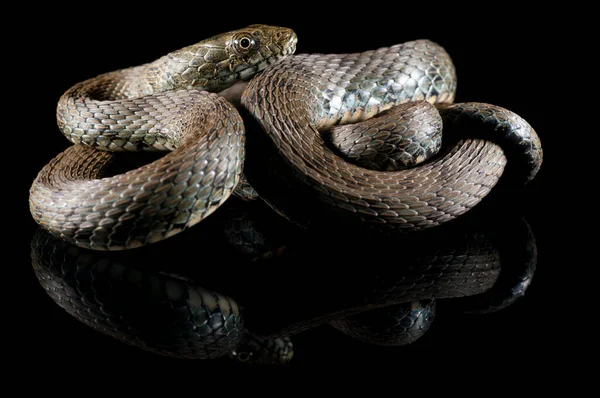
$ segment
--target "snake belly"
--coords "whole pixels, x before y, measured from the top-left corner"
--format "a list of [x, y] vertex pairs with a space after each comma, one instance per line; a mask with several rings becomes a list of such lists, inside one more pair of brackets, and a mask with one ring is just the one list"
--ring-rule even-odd
[[[77, 84], [65, 92], [58, 103], [57, 114], [59, 128], [74, 145], [55, 158], [41, 170], [30, 189], [30, 210], [36, 222], [55, 236], [79, 246], [101, 250], [113, 250], [133, 248], [158, 241], [174, 235], [208, 216], [228, 198], [239, 180], [244, 160], [244, 128], [240, 115], [231, 103], [209, 91], [223, 90], [280, 60], [295, 51], [296, 35], [291, 29], [262, 25], [252, 25], [243, 29], [221, 34], [169, 54], [151, 63], [104, 74]], [[123, 174], [102, 178], [115, 151], [167, 150], [173, 151], [156, 161]]]
[[[514, 113], [498, 106], [480, 103], [453, 103], [456, 89], [456, 72], [450, 57], [442, 47], [428, 40], [418, 40], [362, 53], [346, 54], [300, 54], [289, 58], [252, 78], [242, 96], [242, 104], [267, 133], [278, 153], [296, 177], [320, 203], [342, 215], [344, 220], [366, 222], [405, 231], [421, 230], [452, 220], [472, 208], [484, 198], [498, 182], [510, 156], [520, 180], [527, 182], [532, 179], [540, 168], [542, 157], [541, 143], [535, 131], [526, 121]], [[350, 162], [331, 149], [321, 132], [339, 124], [360, 123], [394, 106], [414, 101], [427, 102], [436, 106], [445, 128], [474, 129], [477, 135], [462, 140], [442, 154], [419, 166], [397, 171], [372, 170]], [[356, 137], [356, 142], [378, 143], [377, 131], [365, 127], [366, 134]], [[277, 202], [273, 206], [286, 213]], [[397, 119], [389, 119], [392, 125]]]

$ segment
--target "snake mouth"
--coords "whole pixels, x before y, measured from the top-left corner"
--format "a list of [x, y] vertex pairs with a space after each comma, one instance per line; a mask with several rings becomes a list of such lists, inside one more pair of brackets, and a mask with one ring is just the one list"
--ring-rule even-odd
[[295, 33], [287, 45], [277, 50], [271, 50], [269, 56], [263, 56], [261, 60], [249, 64], [242, 69], [236, 71], [238, 74], [238, 78], [243, 81], [248, 81], [249, 79], [265, 70], [269, 66], [278, 63], [294, 53], [296, 49], [296, 42]]

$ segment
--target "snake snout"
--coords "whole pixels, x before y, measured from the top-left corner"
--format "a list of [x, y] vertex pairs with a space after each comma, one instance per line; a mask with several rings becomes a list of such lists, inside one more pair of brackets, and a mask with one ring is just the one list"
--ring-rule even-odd
[[285, 55], [294, 53], [296, 49], [297, 37], [296, 33], [292, 29], [288, 28], [279, 28], [274, 32], [273, 37], [274, 41], [282, 48]]

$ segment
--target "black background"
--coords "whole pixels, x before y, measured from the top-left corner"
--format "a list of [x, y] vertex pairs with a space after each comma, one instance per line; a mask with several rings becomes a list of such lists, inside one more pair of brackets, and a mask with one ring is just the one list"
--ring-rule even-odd
[[[423, 11], [415, 11], [413, 5], [395, 4], [388, 10], [368, 11], [369, 3], [344, 11], [344, 5], [301, 5], [268, 15], [264, 4], [161, 4], [152, 7], [145, 4], [128, 10], [101, 3], [82, 8], [51, 7], [35, 10], [40, 19], [23, 25], [37, 40], [24, 40], [16, 64], [26, 63], [25, 76], [14, 72], [15, 97], [36, 95], [18, 119], [30, 126], [10, 129], [9, 135], [24, 140], [28, 149], [14, 151], [20, 165], [16, 184], [14, 234], [18, 241], [8, 251], [17, 253], [6, 264], [18, 270], [9, 307], [15, 314], [9, 323], [16, 336], [20, 364], [25, 360], [39, 363], [44, 372], [61, 373], [66, 368], [52, 365], [58, 360], [70, 364], [68, 371], [102, 369], [104, 360], [121, 373], [133, 368], [168, 373], [220, 370], [224, 365], [162, 358], [118, 343], [78, 323], [53, 303], [40, 288], [31, 269], [28, 244], [34, 226], [27, 209], [27, 190], [39, 169], [69, 144], [56, 127], [55, 106], [60, 95], [71, 85], [101, 73], [154, 60], [164, 54], [217, 33], [256, 23], [293, 27], [299, 38], [297, 52], [355, 52], [426, 37], [443, 45], [455, 61], [458, 77], [457, 102], [470, 101], [488, 102], [508, 108], [525, 118], [538, 132], [544, 147], [544, 164], [536, 180], [529, 185], [521, 198], [526, 216], [536, 235], [539, 249], [538, 270], [528, 295], [506, 311], [483, 318], [446, 319], [413, 347], [392, 351], [360, 345], [326, 327], [310, 331], [298, 339], [299, 355], [292, 368], [366, 368], [381, 364], [400, 371], [452, 368], [454, 363], [487, 372], [518, 368], [514, 377], [527, 369], [551, 370], [571, 381], [582, 368], [581, 362], [593, 345], [589, 319], [594, 317], [585, 281], [590, 279], [591, 260], [585, 253], [590, 235], [571, 224], [577, 216], [590, 217], [583, 199], [574, 208], [563, 205], [572, 192], [584, 193], [590, 187], [569, 176], [567, 163], [575, 164], [579, 171], [587, 167], [565, 138], [563, 105], [556, 98], [571, 91], [571, 69], [560, 61], [568, 50], [558, 21], [564, 17], [559, 10], [547, 10], [543, 16], [514, 6], [491, 6], [470, 11], [450, 6], [422, 5]], [[570, 102], [568, 108], [577, 112], [579, 107]]]

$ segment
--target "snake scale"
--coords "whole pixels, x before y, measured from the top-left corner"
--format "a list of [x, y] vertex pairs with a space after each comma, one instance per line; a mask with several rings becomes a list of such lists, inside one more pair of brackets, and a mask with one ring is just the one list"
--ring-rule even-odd
[[[542, 162], [541, 142], [532, 127], [519, 116], [498, 106], [478, 103], [453, 104], [456, 86], [455, 70], [449, 55], [438, 45], [424, 39], [355, 54], [293, 54], [298, 39], [291, 29], [254, 24], [241, 30], [224, 33], [169, 54], [151, 63], [104, 74], [73, 86], [58, 100], [57, 115], [59, 128], [74, 144], [42, 169], [30, 188], [30, 210], [36, 222], [55, 236], [80, 246], [101, 250], [117, 250], [137, 247], [167, 238], [201, 221], [226, 201], [240, 181], [245, 157], [244, 123], [233, 105], [218, 94], [240, 81], [249, 81], [241, 94], [241, 105], [256, 119], [296, 177], [325, 204], [342, 213], [345, 218], [381, 224], [408, 231], [425, 229], [455, 218], [476, 205], [500, 179], [510, 153], [524, 181], [533, 179]], [[168, 150], [173, 151], [156, 161], [127, 173], [101, 178], [115, 151], [142, 151]], [[470, 125], [482, 131], [482, 137], [460, 141], [452, 149], [414, 168], [440, 149], [441, 125]]]

